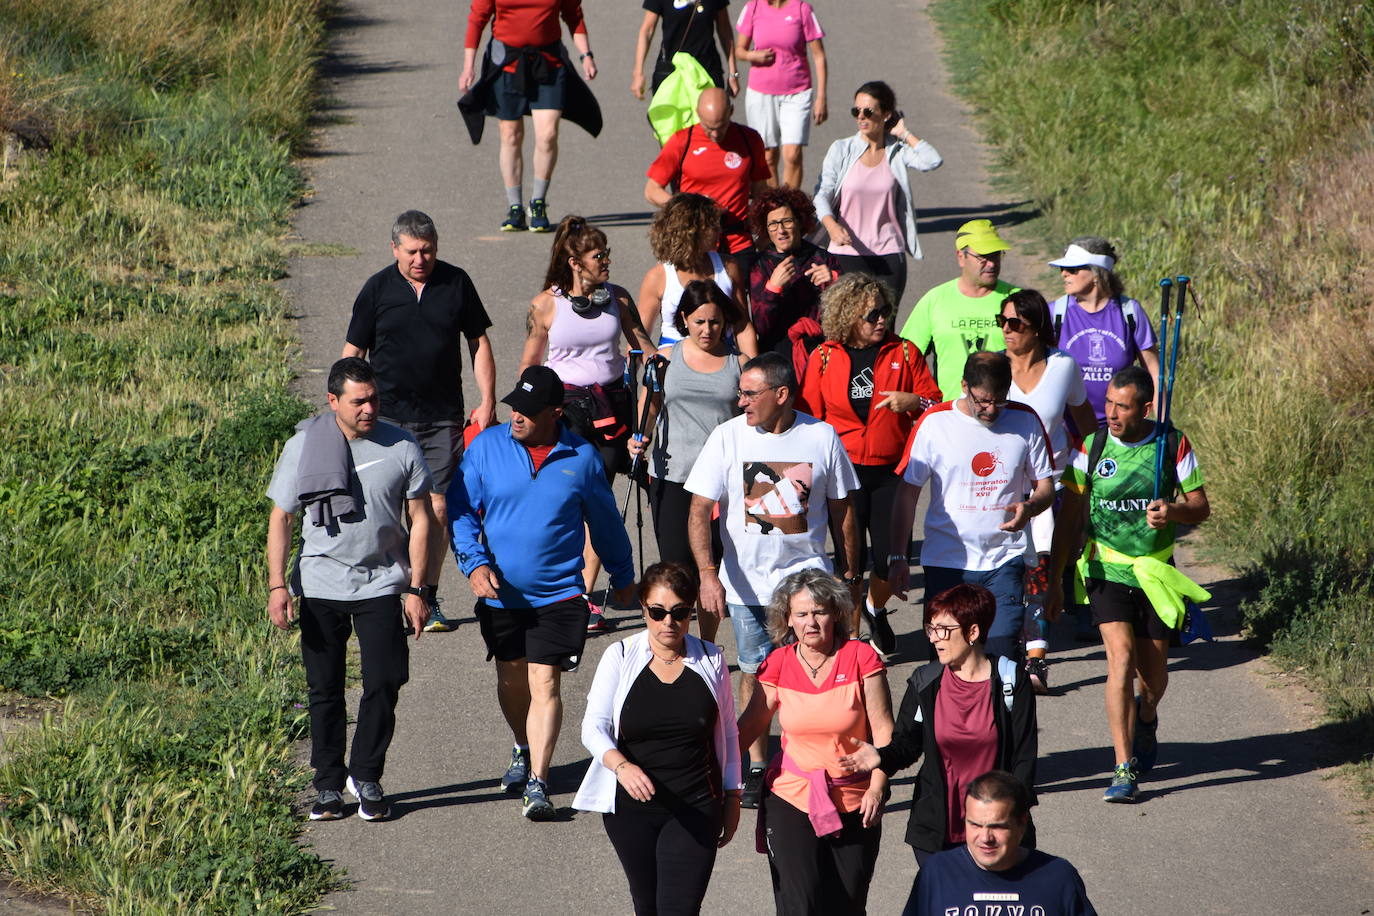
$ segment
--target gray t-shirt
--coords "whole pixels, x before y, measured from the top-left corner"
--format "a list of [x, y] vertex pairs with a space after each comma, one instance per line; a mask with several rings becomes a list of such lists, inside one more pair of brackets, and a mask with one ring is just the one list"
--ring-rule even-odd
[[[378, 421], [369, 437], [348, 440], [355, 469], [354, 489], [355, 511], [341, 518], [335, 530], [312, 525], [307, 514], [302, 519], [302, 546], [289, 580], [294, 595], [331, 600], [359, 600], [399, 594], [409, 583], [410, 571], [405, 501], [427, 495], [432, 488], [431, 476], [415, 438], [399, 428]], [[266, 494], [280, 509], [293, 515], [302, 515], [296, 476], [305, 436], [299, 432], [286, 442]]]

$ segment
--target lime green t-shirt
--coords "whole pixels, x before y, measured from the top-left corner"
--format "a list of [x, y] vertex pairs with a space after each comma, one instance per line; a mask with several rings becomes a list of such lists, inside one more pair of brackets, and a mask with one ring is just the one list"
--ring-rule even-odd
[[980, 350], [1002, 350], [1005, 346], [996, 318], [1004, 298], [1020, 289], [1000, 280], [988, 294], [975, 299], [960, 293], [957, 278], [930, 289], [919, 301], [903, 326], [900, 336], [912, 342], [927, 356], [933, 347], [936, 379], [946, 401], [960, 396], [963, 370], [968, 354]]
[[[1145, 519], [1145, 510], [1153, 498], [1156, 436], [1152, 434], [1135, 443], [1124, 443], [1102, 430], [1094, 435], [1107, 435], [1108, 439], [1093, 474], [1089, 521], [1089, 537], [1129, 556], [1138, 557], [1157, 552], [1174, 543], [1176, 525], [1172, 524], [1158, 530], [1150, 528]], [[1187, 493], [1203, 486], [1203, 477], [1188, 439], [1180, 433], [1175, 464], [1180, 491]], [[1063, 476], [1064, 486], [1081, 495], [1086, 488], [1088, 454], [1091, 444], [1090, 436], [1075, 452]], [[1090, 560], [1087, 573], [1089, 577], [1140, 587], [1129, 567]]]

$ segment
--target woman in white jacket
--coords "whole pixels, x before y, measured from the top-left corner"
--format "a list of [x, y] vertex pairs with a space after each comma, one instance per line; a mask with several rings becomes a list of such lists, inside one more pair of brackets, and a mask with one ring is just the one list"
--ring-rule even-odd
[[931, 171], [943, 163], [937, 149], [908, 130], [892, 89], [882, 81], [869, 81], [858, 88], [851, 113], [859, 127], [856, 135], [833, 142], [826, 155], [814, 196], [815, 209], [830, 238], [829, 251], [837, 257], [844, 273], [865, 272], [890, 285], [899, 302], [906, 283], [906, 255], [919, 260], [922, 256], [917, 236], [915, 208], [907, 170]]
[[729, 671], [721, 649], [686, 632], [697, 600], [698, 584], [693, 570], [679, 563], [658, 563], [647, 569], [638, 588], [646, 629], [613, 645], [601, 658], [590, 690], [582, 726], [582, 741], [593, 757], [573, 804], [576, 809], [603, 813], [605, 830], [626, 872], [636, 915], [698, 914], [709, 883], [717, 849], [729, 843], [739, 822], [741, 790], [740, 755]]

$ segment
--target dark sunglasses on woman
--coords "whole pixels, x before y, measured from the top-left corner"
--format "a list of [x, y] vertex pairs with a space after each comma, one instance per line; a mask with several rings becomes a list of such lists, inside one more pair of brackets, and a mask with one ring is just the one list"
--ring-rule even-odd
[[661, 621], [670, 615], [675, 622], [685, 622], [690, 618], [694, 608], [686, 606], [677, 606], [670, 609], [657, 605], [648, 605], [645, 609], [649, 617], [656, 622]]
[[1034, 327], [1018, 316], [1009, 316], [998, 313], [996, 320], [998, 327], [1010, 330], [1015, 333], [1029, 330], [1034, 331]]

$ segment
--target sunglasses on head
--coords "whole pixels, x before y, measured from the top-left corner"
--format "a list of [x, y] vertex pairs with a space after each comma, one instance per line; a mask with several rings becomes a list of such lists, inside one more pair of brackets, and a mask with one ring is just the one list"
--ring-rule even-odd
[[653, 621], [661, 621], [670, 615], [675, 622], [686, 622], [693, 613], [693, 608], [688, 606], [676, 606], [670, 609], [659, 605], [647, 605], [645, 611]]
[[997, 314], [996, 319], [998, 327], [1006, 329], [1015, 333], [1025, 330], [1036, 330], [1031, 324], [1018, 316], [1010, 316], [1003, 314]]

